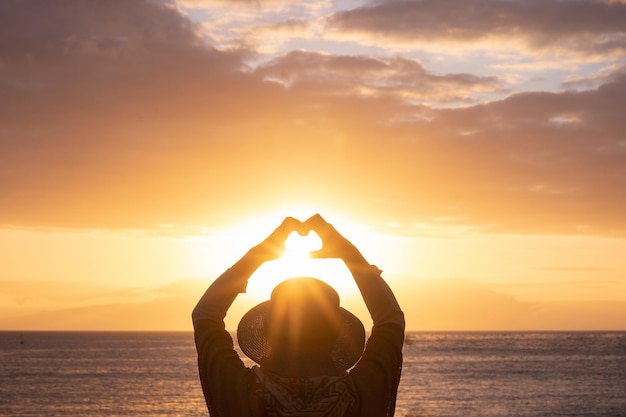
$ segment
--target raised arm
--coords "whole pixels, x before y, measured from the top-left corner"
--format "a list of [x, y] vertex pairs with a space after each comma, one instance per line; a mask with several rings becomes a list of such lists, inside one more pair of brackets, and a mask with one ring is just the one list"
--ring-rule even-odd
[[364, 352], [360, 360], [350, 372], [350, 377], [360, 395], [360, 415], [374, 415], [382, 417], [394, 416], [395, 401], [401, 373], [405, 323], [404, 316], [391, 289], [381, 276], [381, 271], [375, 266], [369, 264], [357, 248], [337, 231], [319, 215], [315, 215], [304, 223], [306, 229], [314, 230], [322, 239], [322, 248], [310, 254], [311, 257], [326, 258], [342, 258], [352, 274], [373, 320], [373, 327]]
[[314, 258], [339, 258], [343, 260], [353, 276], [373, 320], [375, 326], [385, 323], [392, 323], [404, 328], [404, 317], [395, 297], [390, 288], [381, 276], [381, 271], [375, 265], [370, 265], [357, 248], [347, 239], [343, 236], [330, 224], [325, 221], [320, 215], [316, 214], [304, 222], [305, 229], [315, 231], [320, 237], [322, 241], [322, 246], [321, 250], [311, 252], [310, 256]]
[[301, 222], [292, 218], [286, 218], [279, 227], [262, 242], [248, 251], [244, 256], [212, 283], [202, 296], [192, 312], [195, 344], [198, 355], [198, 367], [201, 384], [210, 415], [219, 416], [238, 416], [248, 415], [247, 404], [247, 376], [249, 372], [234, 349], [232, 337], [225, 329], [224, 319], [229, 308], [238, 294], [245, 292], [248, 280], [254, 271], [265, 262], [280, 257], [284, 249], [284, 242], [291, 232], [300, 230]]
[[199, 301], [192, 313], [192, 319], [195, 325], [197, 321], [204, 319], [223, 320], [228, 309], [238, 294], [245, 292], [249, 278], [264, 262], [278, 259], [284, 251], [284, 242], [291, 233], [296, 231], [301, 233], [302, 223], [295, 218], [287, 217], [268, 237], [259, 244], [250, 249], [245, 255], [211, 284]]

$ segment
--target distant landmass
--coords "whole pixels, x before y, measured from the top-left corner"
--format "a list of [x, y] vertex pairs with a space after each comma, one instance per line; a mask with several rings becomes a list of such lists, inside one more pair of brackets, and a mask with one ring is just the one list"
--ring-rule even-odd
[[[189, 279], [154, 288], [122, 287], [101, 284], [36, 281], [0, 281], [0, 330], [191, 330], [191, 311], [209, 283], [208, 279]], [[462, 279], [428, 279], [412, 280], [402, 279], [406, 284], [394, 289], [406, 316], [408, 330], [443, 331], [520, 330], [626, 330], [626, 302], [615, 301], [593, 302], [560, 301], [546, 302], [530, 302], [520, 301], [509, 295], [491, 290], [473, 281]], [[258, 301], [242, 294], [235, 302], [226, 319], [227, 328], [235, 329], [240, 316]], [[342, 304], [359, 316], [367, 326], [372, 325], [362, 300], [356, 296], [343, 298]]]

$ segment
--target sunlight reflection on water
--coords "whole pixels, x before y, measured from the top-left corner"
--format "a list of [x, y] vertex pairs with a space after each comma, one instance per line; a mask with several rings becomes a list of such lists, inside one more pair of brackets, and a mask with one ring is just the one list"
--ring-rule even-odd
[[[626, 416], [626, 333], [409, 333], [404, 352], [405, 362], [398, 396], [396, 416], [427, 417], [460, 416]], [[0, 332], [0, 415], [23, 416], [45, 415], [50, 416], [80, 415], [99, 416], [193, 416], [207, 414], [197, 374], [195, 351], [191, 332], [24, 332], [24, 344], [20, 346], [20, 334], [16, 332]]]

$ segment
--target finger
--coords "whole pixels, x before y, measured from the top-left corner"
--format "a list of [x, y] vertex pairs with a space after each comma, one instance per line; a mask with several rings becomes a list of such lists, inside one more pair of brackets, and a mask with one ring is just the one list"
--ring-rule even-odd
[[315, 231], [323, 240], [327, 230], [328, 230], [328, 227], [331, 227], [330, 224], [325, 221], [320, 214], [316, 214], [307, 219], [303, 224], [304, 228], [308, 231]]
[[279, 240], [285, 240], [293, 231], [299, 232], [302, 228], [302, 224], [299, 220], [292, 217], [286, 217], [281, 224], [272, 234], [272, 238]]
[[316, 224], [320, 222], [324, 222], [325, 224], [325, 221], [320, 214], [316, 213], [303, 222], [305, 224], [312, 224], [310, 225]]

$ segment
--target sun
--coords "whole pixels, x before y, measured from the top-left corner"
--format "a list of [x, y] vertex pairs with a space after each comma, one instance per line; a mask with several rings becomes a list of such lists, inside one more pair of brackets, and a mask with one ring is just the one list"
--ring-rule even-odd
[[264, 263], [252, 276], [248, 282], [247, 293], [259, 299], [269, 299], [271, 292], [276, 285], [289, 278], [306, 276], [317, 278], [329, 284], [342, 296], [350, 294], [358, 289], [349, 271], [341, 259], [310, 259], [308, 252], [321, 248], [321, 239], [313, 232], [304, 237], [293, 232], [285, 242], [285, 253], [279, 260]]

